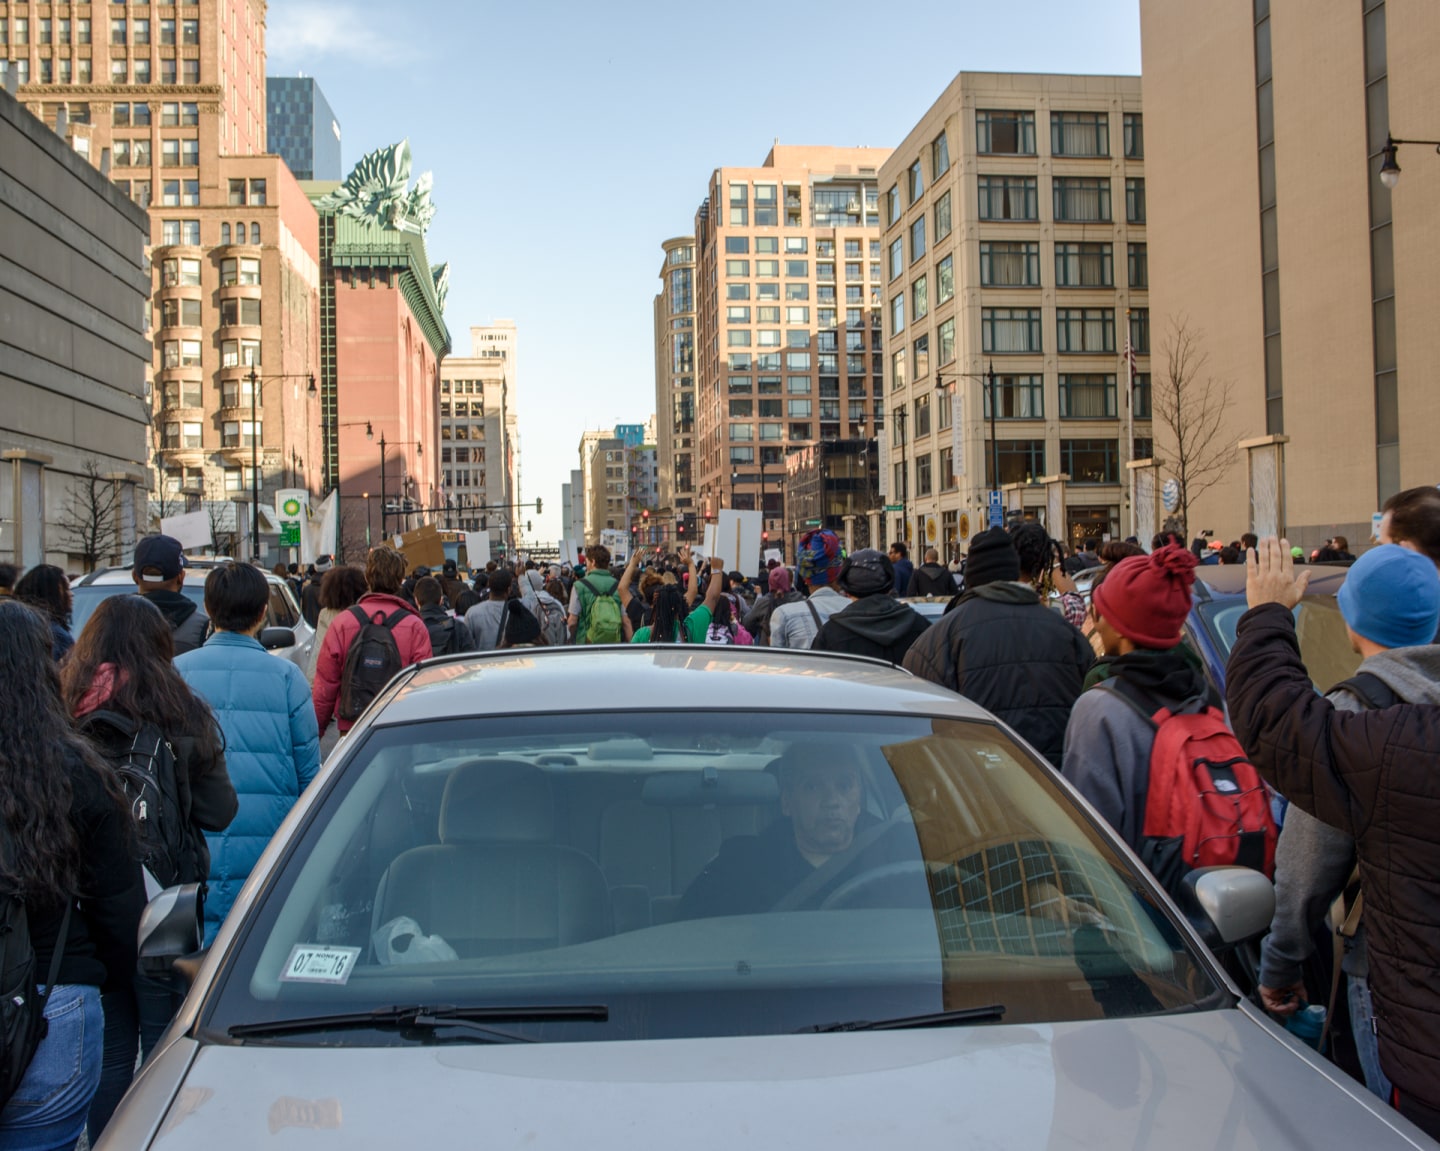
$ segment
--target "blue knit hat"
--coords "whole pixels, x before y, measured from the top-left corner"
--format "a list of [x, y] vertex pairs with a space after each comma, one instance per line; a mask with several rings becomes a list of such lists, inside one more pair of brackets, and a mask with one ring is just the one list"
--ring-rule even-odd
[[1337, 598], [1341, 614], [1350, 628], [1364, 638], [1387, 649], [1434, 644], [1440, 621], [1440, 584], [1435, 565], [1424, 555], [1396, 545], [1383, 545], [1369, 550], [1350, 567]]

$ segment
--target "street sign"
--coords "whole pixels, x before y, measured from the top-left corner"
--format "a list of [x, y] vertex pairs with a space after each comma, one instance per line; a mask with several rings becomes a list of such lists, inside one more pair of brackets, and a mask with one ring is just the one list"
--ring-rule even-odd
[[991, 489], [988, 494], [988, 521], [990, 528], [1003, 526], [1004, 518], [1002, 503], [1002, 493], [998, 490]]
[[814, 519], [810, 519], [806, 521], [807, 526], [812, 527], [819, 527], [821, 523], [820, 519], [816, 518]]
[[1180, 487], [1176, 479], [1170, 477], [1164, 484], [1162, 490], [1162, 503], [1166, 513], [1174, 513], [1178, 507], [1180, 496]]
[[903, 512], [904, 508], [903, 504], [888, 504], [884, 506], [884, 511], [889, 512]]

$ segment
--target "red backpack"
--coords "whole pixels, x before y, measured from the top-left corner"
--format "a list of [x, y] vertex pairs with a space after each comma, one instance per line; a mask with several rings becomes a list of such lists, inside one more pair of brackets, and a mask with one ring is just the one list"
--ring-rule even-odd
[[1199, 867], [1236, 864], [1250, 867], [1273, 879], [1277, 832], [1268, 790], [1218, 708], [1208, 706], [1198, 713], [1176, 713], [1162, 707], [1150, 714], [1117, 682], [1111, 681], [1118, 694], [1143, 714], [1156, 731], [1150, 757], [1141, 859], [1167, 890], [1174, 891], [1186, 872]]

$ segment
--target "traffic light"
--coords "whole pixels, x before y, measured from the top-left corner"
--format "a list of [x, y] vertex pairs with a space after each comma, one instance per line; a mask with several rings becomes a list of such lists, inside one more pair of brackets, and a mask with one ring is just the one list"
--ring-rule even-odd
[[685, 525], [683, 521], [682, 521], [677, 524], [677, 535], [682, 536], [685, 534]]
[[531, 521], [527, 520], [526, 523], [526, 530], [528, 534], [532, 529], [531, 525]]
[[768, 542], [769, 536], [768, 530], [762, 530], [762, 542]]
[[642, 517], [644, 520], [648, 520], [650, 513], [648, 509], [642, 509]]
[[535, 503], [536, 514], [542, 514], [543, 510], [543, 502], [542, 498], [537, 496]]

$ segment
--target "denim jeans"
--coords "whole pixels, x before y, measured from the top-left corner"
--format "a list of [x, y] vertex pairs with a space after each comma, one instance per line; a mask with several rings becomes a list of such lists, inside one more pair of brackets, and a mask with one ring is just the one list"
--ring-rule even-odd
[[99, 1085], [89, 1109], [88, 1132], [92, 1144], [97, 1141], [133, 1080], [137, 1063], [137, 1051], [145, 1058], [168, 1027], [180, 1003], [168, 985], [137, 974], [132, 986], [103, 991], [101, 998], [104, 1017], [104, 1037], [102, 1070]]
[[0, 1151], [71, 1151], [85, 1129], [89, 1106], [99, 1081], [102, 1057], [103, 1018], [98, 987], [77, 985], [57, 985], [49, 997], [44, 1013], [50, 1026], [16, 1092], [0, 1114]]
[[1355, 1046], [1367, 1088], [1384, 1101], [1389, 1102], [1392, 1094], [1391, 1085], [1380, 1066], [1377, 1035], [1374, 1028], [1372, 999], [1367, 980], [1363, 977], [1349, 976], [1347, 994]]

